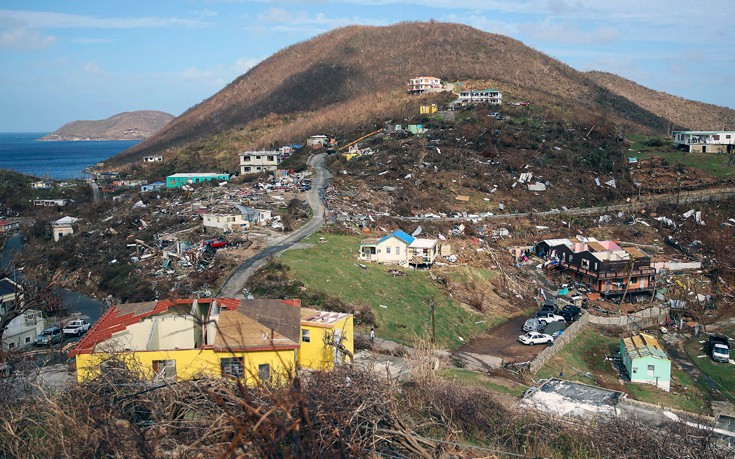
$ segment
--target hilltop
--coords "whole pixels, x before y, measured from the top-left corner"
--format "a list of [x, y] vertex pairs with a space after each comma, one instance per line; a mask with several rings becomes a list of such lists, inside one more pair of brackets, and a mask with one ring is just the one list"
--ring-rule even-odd
[[165, 153], [166, 158], [179, 166], [188, 167], [204, 164], [234, 169], [237, 153], [246, 148], [269, 147], [281, 143], [300, 142], [310, 134], [323, 133], [346, 137], [386, 120], [403, 119], [417, 107], [419, 99], [406, 95], [406, 82], [411, 77], [428, 74], [449, 82], [475, 80], [503, 91], [506, 101], [525, 100], [557, 111], [561, 118], [571, 118], [579, 109], [596, 113], [628, 132], [663, 135], [671, 123], [688, 125], [705, 111], [706, 119], [733, 124], [733, 110], [701, 104], [679, 103], [679, 98], [657, 92], [657, 103], [644, 91], [622, 93], [618, 85], [602, 84], [600, 74], [580, 72], [509, 37], [485, 32], [460, 24], [430, 22], [426, 23], [402, 23], [385, 27], [351, 26], [337, 29], [279, 51], [208, 99], [186, 111], [154, 136], [113, 158], [108, 164], [119, 166], [134, 162], [147, 155]]
[[148, 138], [165, 126], [174, 116], [165, 112], [148, 110], [119, 113], [103, 120], [78, 120], [66, 124], [57, 130], [39, 139], [47, 141], [66, 140], [142, 140]]

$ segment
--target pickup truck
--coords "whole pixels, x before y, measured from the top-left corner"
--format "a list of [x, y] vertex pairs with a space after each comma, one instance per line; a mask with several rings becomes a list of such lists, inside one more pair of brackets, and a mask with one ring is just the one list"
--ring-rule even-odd
[[709, 335], [708, 343], [708, 350], [711, 357], [714, 361], [726, 363], [729, 362], [729, 353], [730, 351], [728, 338], [723, 336], [713, 335]]
[[547, 311], [541, 312], [541, 311], [536, 314], [536, 318], [541, 322], [547, 324], [553, 322], [559, 321], [566, 322], [563, 316], [552, 313], [554, 312]]
[[80, 336], [85, 333], [90, 329], [91, 325], [87, 322], [83, 320], [71, 320], [63, 329], [63, 334], [66, 335]]

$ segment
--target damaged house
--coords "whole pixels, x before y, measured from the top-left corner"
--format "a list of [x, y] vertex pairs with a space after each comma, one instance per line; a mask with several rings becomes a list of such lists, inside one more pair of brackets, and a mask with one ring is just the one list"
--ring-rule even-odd
[[272, 218], [272, 214], [271, 210], [261, 209], [256, 209], [240, 205], [236, 205], [227, 210], [219, 209], [202, 213], [203, 225], [206, 228], [216, 229], [224, 231], [237, 231], [246, 230], [253, 226], [259, 225], [261, 226], [267, 224]]
[[321, 369], [330, 369], [351, 359], [354, 351], [353, 330], [353, 317], [349, 314], [318, 311], [301, 307], [300, 300], [275, 300], [219, 298], [193, 298], [116, 305], [109, 309], [68, 354], [76, 359], [78, 381], [82, 382], [94, 377], [108, 365], [125, 364], [150, 379], [184, 380], [201, 377], [230, 377], [239, 379], [250, 385], [286, 379], [298, 367]]
[[[655, 270], [652, 265], [651, 257], [636, 247], [620, 247], [614, 240], [600, 241], [593, 238], [582, 238], [585, 242], [577, 242], [567, 239], [544, 241], [536, 247], [536, 253], [547, 253], [549, 259], [545, 264], [547, 268], [558, 268], [562, 270], [576, 281], [586, 285], [591, 289], [600, 293], [604, 296], [616, 296], [625, 294], [648, 293], [653, 291], [655, 276]], [[559, 241], [558, 245], [550, 246], [548, 242], [555, 243]]]
[[625, 369], [632, 383], [642, 383], [651, 384], [668, 392], [670, 388], [671, 372], [671, 362], [663, 349], [654, 336], [643, 333], [621, 338], [620, 343], [620, 352]]
[[363, 261], [393, 264], [430, 265], [434, 263], [440, 252], [439, 241], [435, 239], [416, 238], [402, 231], [398, 230], [381, 238], [367, 238], [360, 243], [359, 259]]

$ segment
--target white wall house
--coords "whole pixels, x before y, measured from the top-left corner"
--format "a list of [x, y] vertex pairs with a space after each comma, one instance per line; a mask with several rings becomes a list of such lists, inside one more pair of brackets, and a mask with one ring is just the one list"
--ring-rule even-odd
[[146, 156], [144, 157], [143, 158], [143, 162], [146, 163], [150, 163], [161, 162], [163, 161], [163, 157], [161, 156]]
[[53, 236], [55, 242], [58, 242], [62, 237], [70, 235], [74, 233], [73, 225], [80, 219], [72, 217], [66, 216], [51, 223]]
[[255, 225], [263, 226], [272, 220], [272, 211], [265, 209], [256, 209], [239, 205], [231, 212], [219, 212], [205, 213], [202, 215], [203, 219], [203, 225], [208, 228], [216, 229], [224, 231], [237, 231], [246, 230]]
[[502, 105], [502, 92], [495, 89], [486, 89], [484, 90], [467, 90], [459, 93], [459, 102], [463, 104], [480, 103], [487, 103], [493, 105]]
[[364, 261], [393, 264], [432, 265], [440, 251], [437, 239], [425, 239], [415, 238], [400, 230], [392, 233], [381, 238], [369, 238], [361, 241], [359, 255], [359, 259]]
[[36, 199], [32, 202], [34, 206], [55, 206], [62, 207], [69, 204], [74, 201], [67, 199]]
[[408, 83], [408, 92], [414, 94], [420, 94], [424, 92], [428, 92], [440, 90], [442, 89], [442, 84], [440, 79], [435, 77], [429, 76], [421, 76], [410, 79]]
[[673, 136], [673, 141], [677, 148], [684, 149], [689, 152], [699, 152], [704, 153], [719, 152], [729, 152], [735, 150], [735, 131], [674, 131]]
[[247, 151], [239, 154], [241, 174], [257, 173], [267, 171], [275, 171], [282, 160], [282, 153], [278, 150], [274, 150], [264, 151]]
[[[10, 321], [3, 334], [2, 339], [2, 347], [7, 350], [17, 349], [32, 344], [35, 337], [45, 329], [46, 325], [46, 321], [43, 317], [40, 311], [29, 309], [19, 316]], [[20, 301], [22, 301], [22, 296], [19, 292], [20, 286], [8, 278], [4, 278], [0, 280], [0, 316], [4, 316]]]

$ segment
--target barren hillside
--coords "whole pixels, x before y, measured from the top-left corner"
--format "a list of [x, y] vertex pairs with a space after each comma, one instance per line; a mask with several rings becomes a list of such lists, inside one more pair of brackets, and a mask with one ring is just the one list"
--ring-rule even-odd
[[647, 88], [632, 81], [610, 73], [593, 71], [586, 73], [593, 81], [615, 94], [627, 99], [648, 111], [671, 122], [669, 128], [680, 129], [700, 130], [735, 129], [735, 110], [723, 107], [690, 100]]
[[232, 138], [239, 138], [238, 146], [258, 147], [281, 141], [300, 141], [307, 132], [305, 126], [321, 131], [338, 133], [406, 113], [411, 102], [405, 95], [405, 83], [411, 77], [428, 73], [448, 81], [481, 80], [503, 91], [507, 100], [528, 100], [569, 111], [577, 110], [581, 106], [603, 113], [620, 123], [624, 123], [642, 131], [664, 131], [666, 124], [665, 120], [601, 86], [587, 75], [507, 37], [483, 32], [464, 25], [432, 22], [428, 23], [405, 23], [384, 27], [352, 26], [338, 29], [282, 50], [264, 61], [219, 92], [174, 120], [155, 136], [114, 158], [113, 162], [124, 164], [151, 153], [174, 153], [184, 146], [200, 145], [193, 150], [209, 159], [236, 153]]
[[127, 112], [120, 113], [103, 120], [79, 120], [68, 123], [52, 133], [45, 136], [39, 140], [142, 140], [151, 136], [167, 124], [174, 116], [165, 112], [146, 110]]

